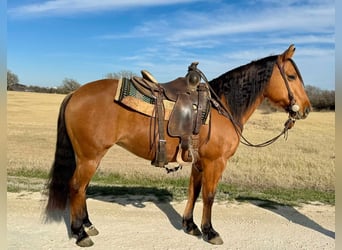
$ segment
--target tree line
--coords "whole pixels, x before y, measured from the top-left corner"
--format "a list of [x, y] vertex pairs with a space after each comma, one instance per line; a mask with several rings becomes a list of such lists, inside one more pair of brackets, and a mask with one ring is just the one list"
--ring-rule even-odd
[[[81, 86], [77, 81], [71, 78], [65, 78], [62, 82], [60, 86], [56, 87], [27, 86], [19, 83], [19, 79], [18, 76], [9, 70], [7, 72], [7, 90], [20, 91], [25, 91], [45, 93], [50, 93], [67, 94], [75, 90]], [[335, 109], [335, 90], [323, 90], [317, 87], [309, 85], [306, 85], [305, 89], [308, 96], [311, 102], [313, 109], [317, 111], [327, 110], [334, 111]], [[114, 79], [118, 79], [122, 77], [126, 77], [129, 78], [137, 75], [129, 71], [124, 70], [114, 73], [109, 73], [105, 75], [105, 78]]]
[[75, 90], [81, 86], [77, 81], [71, 78], [65, 78], [62, 82], [60, 86], [56, 87], [44, 87], [32, 85], [27, 86], [19, 83], [19, 79], [17, 75], [9, 70], [7, 72], [7, 90], [12, 91], [20, 91], [33, 92], [48, 93], [67, 94]]

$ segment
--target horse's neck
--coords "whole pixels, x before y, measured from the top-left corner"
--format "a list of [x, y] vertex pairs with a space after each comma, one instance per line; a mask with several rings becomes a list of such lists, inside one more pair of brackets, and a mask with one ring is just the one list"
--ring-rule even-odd
[[242, 124], [245, 124], [249, 119], [254, 112], [259, 106], [262, 103], [263, 99], [261, 96], [256, 102], [253, 107], [250, 108], [243, 118]]
[[233, 116], [236, 122], [238, 122], [240, 126], [244, 125], [259, 105], [260, 105], [264, 98], [263, 94], [266, 87], [272, 74], [274, 66], [274, 61], [267, 58], [266, 59], [260, 60], [228, 72], [213, 80], [210, 83], [216, 93], [220, 94], [221, 98], [225, 98], [225, 103]]
[[263, 95], [260, 95], [250, 107], [246, 110], [238, 121], [241, 126], [244, 126], [249, 119], [262, 102], [264, 99]]

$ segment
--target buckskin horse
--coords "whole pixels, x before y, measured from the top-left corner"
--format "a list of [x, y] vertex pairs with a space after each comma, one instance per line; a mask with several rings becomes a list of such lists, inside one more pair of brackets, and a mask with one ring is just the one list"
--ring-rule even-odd
[[[261, 102], [266, 98], [277, 106], [282, 108], [288, 113], [289, 117], [287, 129], [292, 127], [295, 120], [306, 118], [312, 108], [304, 88], [303, 80], [297, 67], [292, 59], [295, 49], [295, 45], [290, 45], [284, 53], [270, 56], [254, 61], [225, 73], [208, 83], [211, 88], [213, 104], [210, 111], [210, 125], [202, 125], [199, 132], [198, 160], [192, 164], [187, 203], [183, 216], [183, 230], [190, 235], [201, 236], [206, 241], [213, 244], [224, 244], [219, 234], [214, 230], [211, 219], [213, 203], [218, 182], [226, 166], [228, 159], [233, 156], [240, 142], [244, 125]], [[68, 204], [70, 209], [71, 231], [76, 238], [76, 244], [80, 246], [91, 246], [93, 243], [90, 237], [99, 233], [89, 219], [86, 203], [86, 190], [91, 179], [98, 167], [102, 158], [110, 147], [116, 144], [144, 159], [151, 160], [155, 157], [155, 149], [150, 147], [151, 143], [151, 136], [150, 125], [155, 118], [142, 114], [113, 101], [119, 80], [113, 79], [103, 79], [86, 84], [67, 96], [62, 103], [60, 109], [55, 157], [47, 187], [48, 197], [46, 208], [47, 218], [54, 212], [64, 210]], [[166, 147], [167, 162], [176, 162], [179, 140], [165, 133]], [[202, 191], [203, 206], [201, 226], [201, 231], [194, 222], [193, 215], [195, 202]]]

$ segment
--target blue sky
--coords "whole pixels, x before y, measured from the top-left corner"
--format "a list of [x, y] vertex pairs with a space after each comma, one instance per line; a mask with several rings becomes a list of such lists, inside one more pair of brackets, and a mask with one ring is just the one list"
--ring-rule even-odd
[[304, 1], [286, 0], [232, 1], [214, 0], [208, 1], [192, 0], [12, 0], [7, 2], [7, 68], [19, 76], [20, 83], [30, 85], [57, 86], [62, 84], [63, 79], [70, 78], [77, 80], [81, 84], [105, 77], [107, 73], [129, 70], [137, 74], [143, 69], [147, 69], [162, 83], [185, 74], [190, 63], [198, 60], [199, 67], [210, 80], [229, 70], [266, 56], [282, 53], [292, 43], [296, 45], [296, 52], [294, 58], [303, 76], [305, 83], [324, 89], [335, 89], [335, 6], [332, 0], [310, 0]]

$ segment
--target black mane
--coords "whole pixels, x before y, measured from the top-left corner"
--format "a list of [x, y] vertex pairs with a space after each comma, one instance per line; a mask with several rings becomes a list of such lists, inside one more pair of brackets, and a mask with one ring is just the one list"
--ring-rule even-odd
[[247, 111], [260, 95], [269, 81], [269, 79], [272, 74], [273, 68], [278, 56], [270, 56], [264, 58], [239, 67], [225, 73], [209, 82], [210, 86], [219, 97], [224, 95], [228, 106], [234, 118], [240, 121], [244, 113]]

